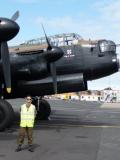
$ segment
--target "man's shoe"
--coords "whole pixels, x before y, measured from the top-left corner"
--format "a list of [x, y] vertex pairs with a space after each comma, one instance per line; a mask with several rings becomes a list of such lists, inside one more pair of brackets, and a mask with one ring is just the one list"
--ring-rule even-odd
[[22, 150], [21, 147], [21, 145], [19, 145], [15, 151], [18, 152]]
[[33, 152], [34, 152], [33, 146], [31, 144], [28, 149], [28, 151]]

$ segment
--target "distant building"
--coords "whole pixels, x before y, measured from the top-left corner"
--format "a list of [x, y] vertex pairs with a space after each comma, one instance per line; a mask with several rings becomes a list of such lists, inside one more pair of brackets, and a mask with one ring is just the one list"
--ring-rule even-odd
[[113, 90], [109, 87], [107, 88], [106, 88], [100, 91], [96, 90], [90, 90], [78, 92], [66, 93], [62, 94], [58, 94], [50, 96], [47, 96], [51, 99], [56, 99], [54, 98], [58, 99], [69, 100], [74, 100], [89, 101], [98, 101], [110, 103], [116, 103], [120, 102], [120, 90]]
[[101, 101], [109, 103], [114, 103], [112, 102], [116, 103], [114, 102], [120, 102], [120, 90], [112, 90], [111, 88], [107, 88], [101, 91]]
[[101, 97], [100, 95], [91, 95], [81, 94], [80, 99], [82, 101], [100, 101]]
[[80, 100], [85, 101], [98, 101], [110, 103], [116, 103], [120, 102], [120, 90], [112, 90], [112, 88], [108, 87], [109, 88], [105, 88], [105, 89], [100, 91], [96, 90], [91, 90], [80, 92]]
[[79, 100], [80, 99], [78, 94], [77, 94], [73, 92], [74, 93], [67, 93], [55, 95], [57, 96], [57, 98], [65, 100]]

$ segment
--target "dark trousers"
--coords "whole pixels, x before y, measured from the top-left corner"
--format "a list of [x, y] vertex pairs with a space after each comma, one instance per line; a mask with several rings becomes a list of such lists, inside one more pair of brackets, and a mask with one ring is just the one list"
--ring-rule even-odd
[[33, 128], [31, 127], [20, 127], [19, 131], [18, 144], [21, 145], [23, 144], [25, 136], [25, 132], [27, 134], [28, 142], [29, 145], [32, 145], [33, 139]]

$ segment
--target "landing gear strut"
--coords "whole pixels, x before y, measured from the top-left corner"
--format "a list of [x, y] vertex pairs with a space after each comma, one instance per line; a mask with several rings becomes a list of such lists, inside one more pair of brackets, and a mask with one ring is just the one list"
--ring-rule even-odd
[[48, 120], [49, 115], [50, 117], [51, 109], [50, 104], [45, 100], [40, 97], [35, 97], [34, 96], [33, 101], [32, 103], [36, 106], [37, 112], [37, 119], [42, 120]]

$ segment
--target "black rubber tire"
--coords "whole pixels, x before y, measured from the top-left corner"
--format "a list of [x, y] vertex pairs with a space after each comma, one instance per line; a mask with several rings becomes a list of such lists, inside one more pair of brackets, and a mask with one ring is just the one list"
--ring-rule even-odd
[[42, 120], [48, 120], [49, 115], [50, 117], [51, 109], [50, 105], [46, 100], [42, 99], [41, 101], [40, 99], [39, 110], [37, 113], [37, 119]]
[[4, 131], [3, 130], [11, 125], [14, 119], [14, 112], [12, 107], [7, 101], [0, 99], [0, 131]]

